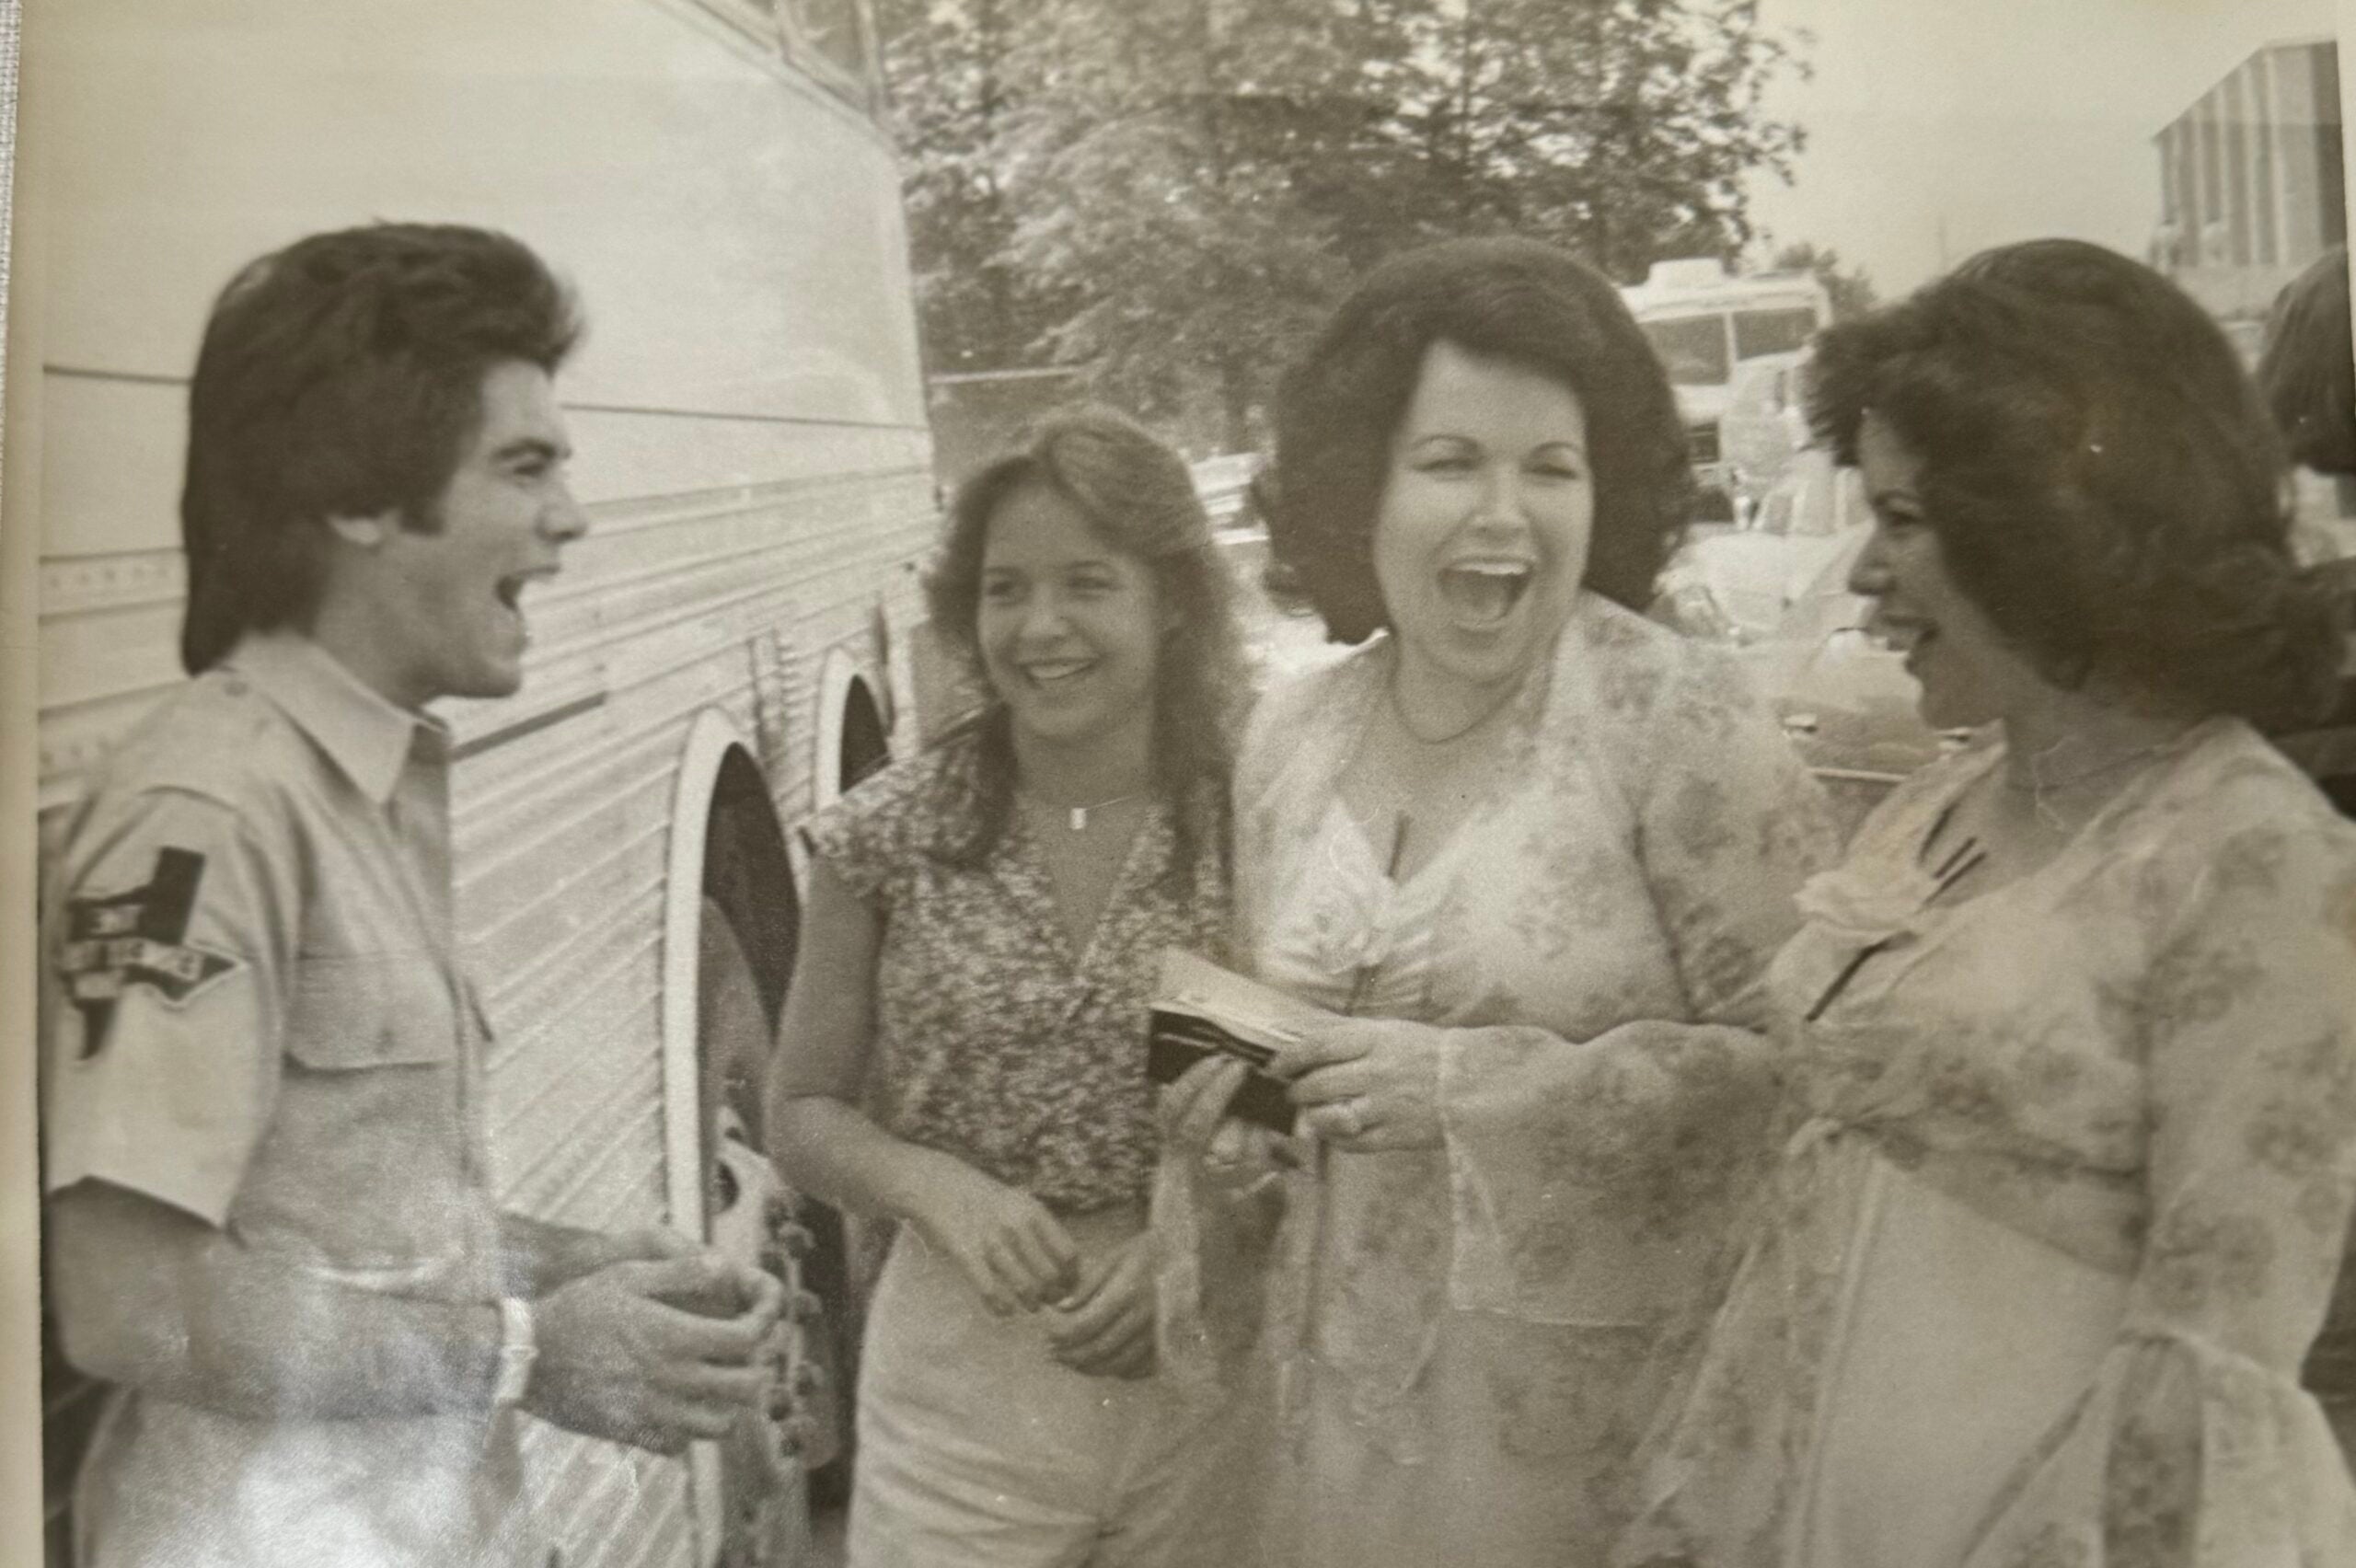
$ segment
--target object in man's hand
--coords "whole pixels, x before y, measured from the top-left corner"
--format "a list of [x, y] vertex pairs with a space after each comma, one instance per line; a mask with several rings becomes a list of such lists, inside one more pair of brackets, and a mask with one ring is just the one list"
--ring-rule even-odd
[[659, 1290], [653, 1293], [655, 1298], [669, 1306], [701, 1316], [718, 1319], [732, 1319], [751, 1309], [754, 1299], [738, 1278], [716, 1271], [691, 1287]]
[[1230, 1105], [1230, 1114], [1287, 1135], [1293, 1131], [1295, 1110], [1288, 1098], [1287, 1082], [1267, 1070], [1278, 1047], [1298, 1037], [1299, 1024], [1318, 1017], [1318, 1009], [1175, 948], [1164, 951], [1159, 991], [1150, 1008], [1147, 1058], [1148, 1078], [1158, 1083], [1172, 1083], [1205, 1056], [1222, 1055], [1243, 1061], [1251, 1070]]
[[[770, 1162], [736, 1136], [720, 1136], [715, 1140], [713, 1193], [707, 1201], [711, 1246], [715, 1251], [747, 1268], [764, 1268], [772, 1216], [782, 1211], [782, 1185]], [[752, 1309], [755, 1298], [743, 1276], [715, 1270], [696, 1287], [661, 1292], [659, 1298], [675, 1307], [707, 1317], [729, 1319]]]

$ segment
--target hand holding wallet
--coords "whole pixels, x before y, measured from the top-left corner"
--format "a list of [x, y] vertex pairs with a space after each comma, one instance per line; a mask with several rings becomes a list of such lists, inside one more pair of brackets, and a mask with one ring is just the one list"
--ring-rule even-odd
[[1268, 1070], [1279, 1048], [1328, 1014], [1306, 1003], [1173, 947], [1163, 953], [1160, 985], [1149, 1012], [1146, 1073], [1153, 1083], [1170, 1084], [1207, 1055], [1222, 1055], [1243, 1061], [1251, 1070], [1228, 1108], [1231, 1115], [1288, 1136], [1293, 1131], [1295, 1115], [1287, 1080]]

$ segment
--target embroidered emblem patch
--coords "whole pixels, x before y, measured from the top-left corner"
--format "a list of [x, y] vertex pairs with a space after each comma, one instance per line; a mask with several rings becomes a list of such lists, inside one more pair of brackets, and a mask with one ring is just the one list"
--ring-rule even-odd
[[206, 861], [202, 853], [170, 847], [159, 851], [153, 879], [144, 886], [108, 897], [68, 900], [60, 964], [68, 997], [84, 1017], [86, 1028], [79, 1058], [87, 1060], [102, 1048], [119, 998], [131, 986], [144, 985], [170, 1005], [179, 1006], [225, 974], [242, 966], [238, 959], [185, 940]]

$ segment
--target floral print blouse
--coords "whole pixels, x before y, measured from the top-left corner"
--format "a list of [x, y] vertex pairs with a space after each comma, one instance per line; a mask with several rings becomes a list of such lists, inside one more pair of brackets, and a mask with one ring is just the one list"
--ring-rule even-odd
[[[1801, 900], [1808, 923], [1775, 963], [1772, 985], [1787, 1055], [1787, 1146], [1692, 1393], [1660, 1447], [1648, 1516], [1622, 1548], [1623, 1562], [1772, 1568], [1806, 1561], [1806, 1503], [1841, 1478], [1817, 1473], [1829, 1424], [1872, 1393], [1843, 1381], [1845, 1301], [1877, 1284], [1855, 1275], [1877, 1164], [2117, 1284], [2108, 1350], [2098, 1338], [2042, 1438], [1990, 1460], [1958, 1458], [1947, 1485], [1979, 1490], [1959, 1562], [1970, 1568], [2298, 1568], [2356, 1562], [2356, 1493], [2298, 1371], [2329, 1295], [2356, 1188], [2356, 832], [2246, 725], [2210, 720], [2125, 790], [2048, 866], [1980, 896], [1935, 903], [1924, 848], [1960, 792], [2004, 756], [1994, 736], [1909, 780], [1866, 822], [1843, 867], [1811, 882]], [[2035, 1342], [2059, 1302], [2024, 1299], [1997, 1309], [2012, 1343]], [[1979, 1369], [1992, 1388], [2019, 1365], [2009, 1354]], [[1924, 1330], [1913, 1346], [1935, 1358], [1943, 1343]]]
[[1163, 948], [1175, 945], [1215, 956], [1224, 952], [1227, 882], [1220, 806], [1207, 795], [1197, 801], [1192, 883], [1169, 876], [1177, 846], [1172, 806], [1158, 801], [1138, 833], [1084, 951], [1073, 952], [1030, 829], [1018, 812], [979, 866], [953, 864], [949, 849], [969, 828], [979, 746], [970, 734], [875, 776], [806, 826], [806, 845], [883, 918], [875, 983], [880, 1072], [878, 1122], [896, 1136], [954, 1155], [1065, 1214], [1145, 1201], [1158, 1149], [1151, 1086], [1145, 1075], [1146, 1020]]
[[[1339, 1011], [1357, 988], [1357, 1011], [1448, 1026], [1440, 1084], [1444, 1147], [1332, 1157], [1322, 1182], [1305, 1172], [1283, 1178], [1283, 1235], [1259, 1252], [1230, 1234], [1264, 1216], [1171, 1172], [1156, 1194], [1172, 1262], [1164, 1277], [1165, 1366], [1203, 1375], [1222, 1357], [1238, 1377], [1249, 1342], [1288, 1386], [1288, 1365], [1304, 1354], [1372, 1447], [1498, 1514], [1558, 1512], [1603, 1539], [1656, 1385], [1654, 1332], [1711, 1286], [1733, 1197], [1763, 1152], [1774, 1089], [1762, 1026], [1765, 964], [1796, 924], [1792, 894], [1833, 848], [1823, 801], [1771, 718], [1722, 654], [1584, 594], [1551, 653], [1513, 701], [1488, 795], [1431, 860], [1398, 883], [1337, 796], [1339, 779], [1388, 681], [1392, 650], [1381, 640], [1265, 698], [1245, 742], [1237, 773], [1237, 944], [1260, 978]], [[1490, 1345], [1476, 1373], [1437, 1371], [1441, 1342], [1477, 1319]], [[1269, 1271], [1257, 1299], [1219, 1274], [1241, 1259]], [[1464, 1560], [1518, 1561], [1463, 1539]], [[1460, 1425], [1467, 1402], [1484, 1412], [1480, 1431]]]

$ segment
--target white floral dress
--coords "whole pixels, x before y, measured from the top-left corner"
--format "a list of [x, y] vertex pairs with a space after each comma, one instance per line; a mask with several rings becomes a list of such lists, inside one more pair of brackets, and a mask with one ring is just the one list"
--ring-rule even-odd
[[[1273, 1430], [1260, 1526], [1265, 1562], [1288, 1567], [1597, 1562], [1627, 1515], [1631, 1458], [1671, 1370], [1660, 1331], [1725, 1278], [1727, 1221], [1736, 1192], [1767, 1152], [1773, 1075], [1762, 1036], [1764, 965], [1794, 927], [1793, 893], [1831, 847], [1821, 800], [1775, 726], [1722, 657], [1594, 597], [1583, 597], [1553, 650], [1517, 698], [1490, 795], [1431, 861], [1394, 886], [1380, 850], [1338, 800], [1338, 781], [1388, 681], [1392, 651], [1380, 640], [1265, 700], [1237, 767], [1238, 941], [1265, 980], [1339, 1010], [1366, 968], [1357, 1011], [1450, 1026], [1442, 1068], [1443, 1148], [1370, 1154], [1334, 1153], [1282, 1179], [1281, 1232], [1264, 1254], [1220, 1234], [1219, 1220], [1248, 1219], [1166, 1170], [1157, 1203], [1174, 1262], [1165, 1278], [1166, 1355], [1180, 1367], [1223, 1351], [1265, 1397]], [[1257, 1261], [1267, 1274], [1241, 1286], [1235, 1274]]]
[[2296, 1379], [2329, 1294], [2356, 1184], [2356, 835], [2293, 769], [2238, 721], [2212, 720], [2135, 780], [2047, 867], [1979, 896], [1932, 904], [1944, 813], [2004, 752], [1993, 737], [1903, 785], [1863, 828], [1847, 862], [1803, 894], [1808, 923], [1775, 963], [1771, 985], [1788, 1043], [1787, 1145], [1699, 1373], [1650, 1477], [1652, 1507], [1620, 1551], [1623, 1562], [1725, 1568], [2311, 1568], [2356, 1562], [2356, 1497], [2319, 1410]]

